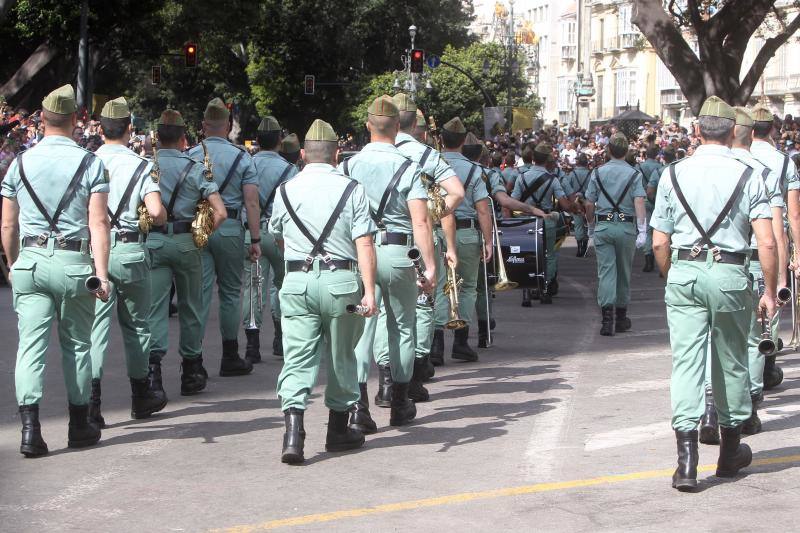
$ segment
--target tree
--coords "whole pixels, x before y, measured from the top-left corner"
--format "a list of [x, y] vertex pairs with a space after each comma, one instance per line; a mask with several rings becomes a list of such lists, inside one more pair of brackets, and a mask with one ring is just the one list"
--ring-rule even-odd
[[[687, 0], [680, 2], [673, 0], [635, 0], [632, 21], [639, 28], [678, 83], [694, 114], [698, 114], [704, 100], [711, 95], [717, 95], [733, 105], [746, 105], [769, 61], [780, 47], [800, 28], [800, 13], [790, 17], [776, 9], [777, 0]], [[741, 77], [744, 57], [748, 42], [758, 30], [770, 34], [748, 71]], [[685, 34], [697, 42], [698, 54], [694, 53]], [[778, 26], [774, 31], [768, 26]]]

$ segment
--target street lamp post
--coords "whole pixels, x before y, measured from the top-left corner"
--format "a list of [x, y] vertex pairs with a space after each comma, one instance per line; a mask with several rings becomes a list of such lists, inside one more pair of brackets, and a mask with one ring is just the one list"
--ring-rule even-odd
[[513, 102], [512, 98], [513, 78], [513, 66], [516, 62], [514, 15], [514, 0], [509, 0], [510, 9], [509, 14], [508, 34], [507, 73], [507, 131], [511, 131], [513, 122]]

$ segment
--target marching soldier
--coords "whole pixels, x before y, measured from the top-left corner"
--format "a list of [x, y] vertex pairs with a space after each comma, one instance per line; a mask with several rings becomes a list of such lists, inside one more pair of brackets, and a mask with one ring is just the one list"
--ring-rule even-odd
[[520, 173], [516, 168], [516, 156], [512, 147], [511, 147], [505, 157], [505, 167], [502, 172], [505, 186], [508, 193], [512, 192], [515, 183], [520, 174]]
[[[658, 145], [654, 144], [650, 144], [646, 149], [646, 160], [636, 166], [641, 174], [642, 188], [646, 192], [651, 176], [655, 173], [659, 176], [664, 167], [659, 163], [657, 159], [660, 149]], [[642, 250], [645, 256], [645, 264], [643, 268], [643, 272], [652, 272], [654, 269], [654, 258], [652, 250], [652, 229], [648, 228], [646, 241]], [[645, 203], [646, 213], [648, 220], [652, 216], [653, 204], [651, 200], [646, 197]]]
[[[477, 361], [479, 355], [468, 345], [469, 329], [477, 300], [477, 290], [480, 260], [487, 264], [492, 255], [492, 219], [486, 185], [481, 177], [482, 167], [461, 153], [467, 137], [467, 132], [460, 118], [456, 116], [444, 125], [442, 135], [444, 150], [444, 157], [456, 173], [463, 185], [465, 192], [465, 200], [455, 210], [457, 234], [457, 256], [459, 261], [456, 273], [463, 281], [459, 294], [458, 315], [467, 323], [466, 327], [454, 330], [454, 339], [451, 355], [453, 359], [470, 362]], [[443, 329], [448, 317], [448, 299], [444, 293], [443, 286], [438, 287], [435, 299], [435, 335], [442, 339], [440, 352], [435, 337], [431, 354], [433, 365], [444, 365], [443, 348]], [[481, 247], [481, 235], [484, 239]]]
[[147, 320], [151, 334], [149, 387], [154, 393], [163, 394], [161, 362], [168, 349], [168, 336], [170, 287], [174, 279], [176, 291], [179, 325], [179, 353], [182, 359], [181, 395], [195, 395], [205, 388], [207, 376], [202, 357], [202, 289], [203, 269], [201, 253], [193, 241], [191, 226], [199, 200], [207, 199], [214, 211], [214, 228], [219, 227], [227, 216], [218, 188], [211, 175], [205, 175], [202, 165], [180, 151], [186, 142], [184, 120], [178, 111], [167, 109], [161, 115], [157, 124], [159, 147], [155, 153], [160, 179], [159, 184], [162, 200], [166, 210], [166, 223], [152, 227], [145, 245], [151, 256], [151, 305]]
[[[464, 191], [460, 180], [438, 151], [422, 142], [426, 127], [425, 120], [412, 99], [404, 93], [400, 93], [392, 98], [399, 111], [400, 130], [396, 138], [396, 146], [402, 154], [419, 165], [427, 181], [424, 185], [431, 189], [437, 185], [446, 193], [445, 202], [446, 208], [433, 235], [434, 255], [436, 262], [437, 286], [445, 283], [446, 271], [442, 252], [444, 241], [448, 250], [446, 259], [450, 265], [457, 266], [455, 238], [455, 219], [452, 214], [456, 206], [463, 201]], [[428, 401], [429, 395], [422, 383], [431, 375], [433, 367], [429, 360], [434, 329], [433, 318], [435, 308], [423, 297], [417, 301], [416, 312], [416, 351], [412, 379], [409, 385], [409, 397], [416, 402]], [[388, 351], [380, 350], [385, 354], [382, 358], [378, 352], [379, 388], [376, 404], [382, 406], [389, 406], [391, 399], [391, 372], [388, 359]], [[378, 329], [385, 330], [385, 306], [379, 318]]]
[[108, 203], [111, 231], [109, 272], [112, 285], [108, 301], [97, 301], [91, 338], [92, 378], [92, 394], [89, 413], [90, 420], [102, 428], [106, 425], [101, 413], [101, 381], [109, 339], [112, 316], [115, 307], [121, 330], [132, 394], [131, 417], [137, 419], [146, 418], [166, 407], [167, 399], [165, 392], [148, 390], [150, 335], [147, 319], [151, 303], [150, 262], [144, 246], [146, 233], [140, 231], [138, 208], [143, 205], [155, 224], [163, 224], [166, 220], [166, 213], [162, 205], [157, 173], [150, 173], [154, 165], [127, 148], [131, 133], [131, 115], [126, 100], [121, 97], [106, 103], [101, 112], [100, 121], [105, 143], [96, 152], [110, 175], [110, 189]]
[[706, 348], [710, 342], [712, 384], [721, 426], [721, 442], [716, 476], [731, 477], [751, 463], [752, 453], [748, 446], [740, 443], [742, 425], [751, 415], [746, 346], [750, 320], [752, 292], [747, 267], [751, 227], [757, 238], [759, 257], [765, 280], [765, 291], [758, 304], [771, 319], [775, 312], [776, 276], [776, 245], [771, 225], [769, 204], [762, 178], [755, 175], [752, 168], [734, 157], [729, 147], [734, 133], [735, 111], [727, 104], [713, 95], [703, 104], [698, 121], [698, 132], [702, 142], [693, 156], [673, 164], [665, 170], [660, 181], [651, 224], [654, 230], [653, 246], [658, 266], [667, 279], [665, 298], [673, 358], [671, 391], [674, 428], [678, 447], [678, 464], [671, 485], [682, 492], [697, 487], [698, 441], [697, 425], [703, 413]]
[[628, 152], [628, 140], [624, 134], [616, 133], [610, 138], [607, 150], [610, 160], [593, 172], [586, 193], [586, 215], [589, 222], [589, 235], [593, 236], [597, 257], [597, 266], [599, 278], [597, 300], [602, 312], [602, 326], [599, 334], [612, 337], [615, 332], [624, 332], [630, 330], [631, 322], [627, 315], [627, 306], [630, 300], [630, 283], [631, 267], [636, 247], [642, 247], [646, 238], [647, 226], [644, 200], [645, 194], [640, 171], [633, 169], [624, 160]]
[[251, 156], [243, 149], [232, 144], [227, 138], [230, 128], [230, 113], [222, 100], [215, 98], [206, 107], [203, 120], [204, 144], [196, 146], [186, 153], [196, 161], [204, 161], [204, 153], [207, 149], [213, 171], [213, 177], [225, 207], [227, 219], [209, 238], [207, 247], [202, 250], [203, 266], [203, 298], [201, 317], [204, 334], [210, 308], [214, 279], [218, 285], [220, 330], [222, 338], [222, 358], [220, 366], [220, 376], [236, 376], [248, 374], [252, 371], [252, 362], [240, 357], [238, 351], [239, 298], [242, 285], [242, 267], [241, 258], [245, 255], [243, 226], [240, 221], [243, 204], [246, 208], [249, 237], [249, 256], [251, 261], [256, 261], [261, 254], [259, 190], [258, 178]]
[[585, 210], [583, 203], [589, 182], [589, 176], [591, 172], [588, 167], [588, 156], [584, 153], [579, 153], [576, 157], [576, 165], [571, 172], [566, 176], [564, 189], [566, 193], [571, 201], [576, 203], [579, 208], [573, 217], [574, 228], [577, 245], [576, 257], [585, 257], [588, 249], [587, 221], [585, 217]]
[[349, 410], [359, 398], [355, 351], [356, 343], [364, 328], [364, 318], [347, 310], [348, 306], [362, 305], [361, 314], [369, 317], [375, 314], [375, 253], [372, 242], [375, 229], [363, 186], [346, 178], [334, 168], [338, 155], [338, 138], [330, 125], [317, 118], [306, 134], [302, 156], [307, 166], [295, 178], [280, 185], [268, 229], [284, 250], [287, 272], [280, 292], [283, 328], [284, 362], [279, 378], [277, 390], [285, 417], [286, 430], [283, 442], [282, 463], [296, 464], [304, 461], [304, 413], [325, 353], [328, 379], [324, 402], [329, 409], [326, 451], [343, 451], [360, 447], [364, 442], [363, 433], [348, 427]]
[[302, 161], [300, 158], [300, 146], [298, 137], [295, 133], [291, 133], [283, 138], [280, 148], [278, 152], [280, 156], [293, 165], [298, 166]]
[[[278, 153], [282, 143], [280, 125], [274, 117], [268, 116], [261, 121], [257, 131], [257, 138], [260, 150], [253, 158], [259, 181], [259, 198], [261, 213], [261, 231], [265, 231], [268, 223], [277, 189], [281, 184], [297, 174], [297, 167], [283, 158]], [[262, 323], [262, 309], [255, 305], [255, 317], [250, 316], [251, 305], [250, 301], [253, 263], [248, 256], [244, 258], [243, 290], [242, 295], [243, 321], [247, 342], [245, 357], [251, 363], [261, 362], [259, 334]], [[272, 283], [279, 291], [284, 277], [284, 266], [283, 255], [271, 235], [265, 233], [261, 240], [261, 256], [259, 260], [262, 275], [266, 281], [272, 272]], [[282, 348], [280, 310], [279, 301], [271, 306], [274, 331], [273, 354], [280, 357], [283, 353]], [[262, 299], [268, 299], [272, 288], [266, 283], [262, 283]], [[245, 249], [249, 248], [251, 237], [248, 230], [245, 237]], [[249, 328], [252, 319], [258, 328]], [[245, 221], [245, 231], [250, 227]]]
[[[105, 300], [110, 292], [108, 279], [109, 225], [107, 216], [108, 178], [102, 160], [80, 147], [70, 137], [76, 122], [76, 102], [73, 88], [66, 84], [47, 95], [43, 101], [44, 138], [33, 148], [19, 155], [11, 164], [2, 182], [2, 244], [9, 262], [13, 292], [13, 305], [18, 317], [19, 340], [15, 371], [16, 394], [22, 425], [20, 452], [27, 457], [37, 457], [49, 453], [39, 423], [39, 407], [43, 394], [45, 362], [52, 322], [57, 320], [64, 375], [69, 405], [68, 446], [72, 448], [91, 446], [100, 440], [101, 430], [88, 420], [92, 368], [90, 354], [90, 338], [95, 309], [95, 298]], [[97, 287], [94, 295], [87, 290], [87, 282], [95, 274], [89, 286]], [[89, 254], [90, 242], [94, 260], [94, 269]]]
[[[356, 348], [356, 355], [359, 365], [358, 374], [361, 397], [353, 409], [349, 426], [368, 434], [377, 431], [368, 409], [367, 380], [372, 353], [378, 354], [376, 360], [380, 360], [383, 352], [388, 352], [392, 383], [390, 425], [397, 426], [408, 424], [416, 415], [416, 407], [407, 395], [413, 373], [415, 357], [415, 321], [418, 285], [428, 294], [432, 290], [436, 271], [432, 233], [427, 211], [427, 192], [421, 178], [422, 171], [418, 165], [406, 157], [394, 146], [399, 128], [399, 111], [391, 97], [384, 95], [375, 99], [369, 107], [367, 125], [371, 140], [359, 153], [344, 162], [340, 167], [344, 174], [364, 186], [370, 206], [371, 215], [378, 229], [375, 238], [377, 262], [377, 277], [376, 300], [386, 314], [386, 329], [377, 330], [378, 316], [370, 318]], [[408, 254], [413, 245], [420, 251], [425, 267], [423, 279], [419, 280]]]
[[[554, 283], [558, 269], [558, 254], [555, 248], [558, 221], [557, 214], [554, 210], [553, 198], [555, 198], [561, 208], [571, 212], [574, 208], [566, 195], [558, 178], [547, 170], [546, 165], [552, 164], [554, 160], [551, 144], [539, 143], [528, 155], [535, 164], [517, 180], [512, 194], [513, 198], [537, 207], [546, 213], [555, 215], [544, 220], [546, 255], [546, 277], [543, 291], [540, 297], [540, 302], [544, 304], [551, 304], [553, 295]], [[527, 154], [523, 153], [523, 159]]]
[[[779, 180], [782, 193], [786, 195], [789, 225], [791, 229], [795, 251], [791, 263], [795, 265], [794, 271], [797, 276], [800, 271], [797, 267], [796, 247], [800, 241], [800, 191], [791, 184], [797, 181], [797, 169], [790, 156], [776, 149], [771, 141], [771, 136], [774, 126], [772, 113], [768, 108], [758, 105], [752, 109], [752, 115], [754, 120], [751, 153], [754, 158], [768, 168]], [[765, 357], [765, 365], [763, 383], [763, 389], [768, 390], [778, 385], [783, 379], [783, 372], [775, 363], [775, 354]], [[785, 266], [789, 263], [788, 256], [788, 247], [785, 240], [778, 242], [778, 287], [786, 287]], [[776, 317], [775, 332], [780, 325]]]
[[[662, 150], [662, 159], [664, 164], [650, 174], [646, 189], [647, 197], [650, 203], [654, 205], [655, 201], [658, 184], [662, 173], [665, 166], [672, 164], [676, 159], [676, 154], [674, 148], [668, 146]], [[650, 233], [651, 245], [652, 247], [652, 227]]]

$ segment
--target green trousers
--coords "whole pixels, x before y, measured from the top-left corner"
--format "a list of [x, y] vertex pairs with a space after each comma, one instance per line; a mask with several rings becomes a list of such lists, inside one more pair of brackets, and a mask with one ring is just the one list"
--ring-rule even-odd
[[356, 273], [348, 270], [330, 271], [316, 261], [313, 269], [307, 273], [291, 272], [286, 274], [280, 293], [282, 317], [284, 359], [278, 382], [277, 391], [283, 410], [293, 407], [304, 409], [314, 386], [324, 355], [327, 372], [327, 384], [325, 394], [325, 406], [334, 411], [344, 411], [359, 399], [359, 390], [354, 352], [356, 341], [361, 334], [364, 326], [364, 319], [359, 315], [346, 313], [346, 305], [359, 303], [362, 293], [360, 279]]
[[148, 317], [148, 324], [151, 334], [150, 362], [159, 362], [168, 350], [169, 303], [171, 285], [174, 279], [177, 298], [178, 318], [180, 327], [179, 340], [179, 355], [188, 358], [196, 358], [201, 356], [202, 346], [202, 319], [201, 315], [202, 297], [202, 258], [189, 233], [175, 235], [169, 234], [150, 233], [146, 242], [146, 247], [151, 253], [151, 305]]
[[202, 251], [203, 278], [202, 283], [202, 306], [201, 310], [202, 338], [204, 335], [212, 298], [213, 285], [216, 278], [218, 290], [219, 306], [219, 324], [222, 341], [237, 340], [240, 321], [240, 296], [243, 270], [242, 259], [244, 252], [244, 231], [239, 220], [227, 219], [211, 236], [207, 245]]
[[[761, 266], [759, 261], [751, 261], [749, 271], [753, 277], [752, 288], [754, 294], [749, 333], [748, 340], [748, 363], [750, 382], [750, 391], [751, 395], [758, 395], [762, 393], [763, 389], [763, 378], [765, 363], [765, 356], [758, 351], [758, 345], [761, 338], [761, 327], [759, 311], [758, 279], [763, 277]], [[772, 339], [777, 346], [779, 326], [779, 313], [776, 312], [771, 322]]]
[[587, 231], [587, 226], [583, 215], [577, 214], [579, 215], [573, 215], [574, 234], [576, 241], [584, 240], [588, 238]]
[[376, 245], [377, 264], [376, 301], [380, 309], [380, 314], [385, 314], [384, 321], [385, 327], [377, 327], [381, 316], [374, 316], [367, 319], [364, 330], [356, 347], [356, 356], [358, 363], [358, 381], [362, 383], [367, 381], [371, 360], [384, 361], [388, 359], [392, 374], [393, 382], [406, 383], [411, 380], [416, 349], [415, 319], [418, 290], [416, 283], [416, 273], [407, 255], [409, 247], [397, 245]]
[[39, 404], [43, 396], [44, 374], [52, 322], [56, 318], [64, 378], [69, 403], [76, 405], [85, 405], [89, 402], [92, 374], [90, 351], [90, 339], [96, 299], [85, 288], [85, 279], [93, 274], [93, 269], [88, 255], [81, 252], [53, 250], [54, 239], [49, 239], [47, 249], [24, 247], [12, 268], [13, 306], [18, 318], [18, 330], [19, 338], [15, 370], [16, 399], [19, 405]]
[[729, 427], [739, 426], [751, 415], [750, 384], [746, 346], [752, 311], [752, 291], [746, 267], [714, 262], [712, 255], [695, 261], [677, 261], [677, 252], [673, 252], [673, 263], [668, 275], [665, 298], [673, 359], [671, 385], [672, 425], [675, 430], [690, 431], [695, 429], [704, 411], [704, 381], [707, 369], [706, 348], [710, 349], [710, 368], [712, 387], [721, 426]]
[[487, 301], [486, 269], [486, 265], [480, 260], [476, 290], [476, 312], [477, 320], [483, 322], [488, 322], [491, 318], [493, 307], [493, 291], [489, 290], [488, 293], [488, 299]]
[[97, 300], [95, 306], [95, 315], [91, 338], [92, 377], [98, 379], [102, 379], [104, 362], [108, 347], [112, 317], [115, 307], [123, 341], [127, 371], [130, 378], [139, 379], [147, 376], [151, 335], [147, 322], [151, 304], [150, 257], [142, 243], [124, 243], [116, 240], [117, 234], [112, 232], [109, 265], [109, 277], [113, 288], [107, 302]]
[[555, 279], [558, 271], [558, 251], [556, 248], [556, 231], [559, 223], [546, 218], [544, 221], [544, 228], [546, 252], [546, 281], [551, 282]]
[[[469, 325], [473, 316], [477, 299], [477, 286], [479, 270], [479, 266], [481, 259], [481, 241], [479, 230], [473, 228], [457, 229], [456, 237], [458, 264], [456, 271], [463, 281], [458, 293], [459, 301], [459, 315]], [[449, 317], [449, 300], [443, 290], [444, 282], [437, 284], [436, 297], [436, 327], [442, 327]]]
[[[438, 226], [434, 233], [434, 241], [439, 248], [437, 255], [437, 282], [434, 294], [433, 323], [435, 329], [443, 329], [449, 318], [449, 300], [443, 292], [443, 288], [447, 278], [447, 269], [443, 255], [447, 249], [447, 245], [443, 230]], [[431, 339], [428, 343], [428, 353], [430, 349], [430, 345], [432, 341], [432, 332]]]
[[[273, 302], [271, 296], [273, 292], [271, 288], [273, 284], [279, 291], [285, 275], [285, 265], [282, 250], [278, 247], [273, 235], [268, 233], [266, 222], [261, 226], [261, 250], [262, 254], [259, 260], [263, 279], [262, 286], [262, 303], [270, 299], [272, 316], [280, 319], [280, 310], [279, 301]], [[250, 234], [246, 231], [245, 238], [241, 304], [243, 317], [242, 322], [243, 326], [247, 327], [251, 320], [250, 309], [251, 270], [253, 265], [249, 258]], [[260, 330], [263, 323], [263, 312], [256, 303], [255, 323]]]
[[636, 228], [633, 223], [616, 221], [601, 221], [596, 224], [594, 235], [594, 241], [597, 258], [598, 279], [599, 277], [597, 300], [600, 307], [610, 306], [627, 307], [630, 300], [630, 282], [632, 261], [635, 253]]
[[652, 243], [653, 232], [653, 228], [649, 224], [654, 210], [654, 206], [648, 199], [645, 202], [646, 211], [647, 229], [647, 234], [645, 243], [642, 249], [642, 253], [646, 255], [649, 254], [653, 254]]

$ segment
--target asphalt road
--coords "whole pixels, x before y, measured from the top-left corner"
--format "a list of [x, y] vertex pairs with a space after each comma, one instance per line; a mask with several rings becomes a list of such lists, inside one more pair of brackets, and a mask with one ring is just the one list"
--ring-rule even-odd
[[[204, 357], [212, 377], [205, 393], [185, 399], [179, 395], [179, 360], [173, 351], [164, 362], [164, 379], [171, 404], [151, 420], [129, 420], [129, 392], [118, 330], [114, 331], [104, 379], [104, 415], [109, 426], [97, 447], [75, 451], [66, 448], [66, 401], [57, 348], [51, 350], [42, 414], [44, 435], [52, 453], [35, 461], [18, 455], [19, 425], [13, 391], [13, 373], [17, 334], [9, 288], [0, 288], [0, 332], [6, 348], [0, 369], [0, 531], [255, 531], [272, 528], [301, 531], [661, 531], [665, 530], [746, 531], [766, 527], [792, 529], [800, 499], [800, 355], [786, 354], [781, 361], [786, 377], [782, 386], [768, 394], [762, 410], [764, 433], [748, 438], [757, 462], [736, 480], [722, 481], [712, 474], [718, 450], [701, 445], [701, 481], [699, 493], [680, 494], [669, 487], [675, 460], [675, 442], [669, 424], [670, 355], [663, 300], [663, 281], [655, 274], [642, 274], [639, 256], [633, 272], [632, 332], [609, 338], [599, 337], [599, 311], [594, 300], [595, 259], [575, 259], [573, 247], [562, 249], [561, 292], [553, 305], [521, 309], [519, 292], [501, 293], [494, 302], [498, 325], [494, 347], [480, 351], [480, 362], [467, 364], [448, 361], [429, 385], [433, 401], [418, 405], [418, 418], [412, 426], [390, 429], [388, 409], [373, 408], [381, 430], [356, 452], [334, 455], [324, 452], [326, 413], [318, 388], [306, 417], [306, 465], [294, 468], [280, 463], [283, 421], [274, 389], [281, 362], [268, 354], [250, 377], [218, 378], [220, 345], [214, 310]], [[177, 334], [177, 319], [170, 320], [171, 338]], [[269, 345], [272, 331], [264, 331], [263, 343]], [[375, 391], [374, 370], [369, 392]]]

